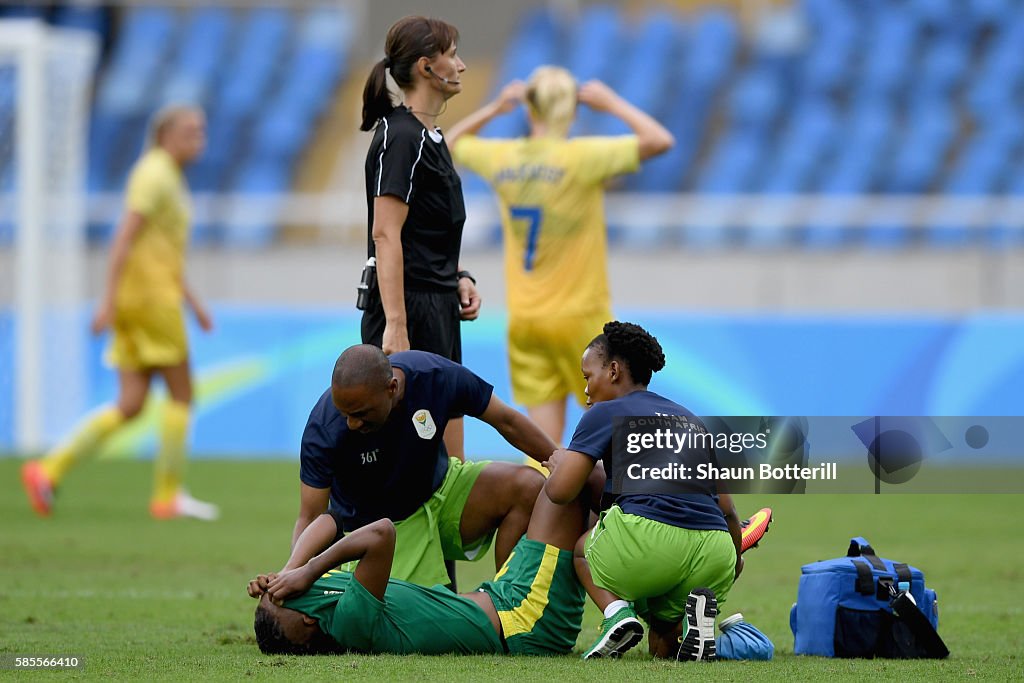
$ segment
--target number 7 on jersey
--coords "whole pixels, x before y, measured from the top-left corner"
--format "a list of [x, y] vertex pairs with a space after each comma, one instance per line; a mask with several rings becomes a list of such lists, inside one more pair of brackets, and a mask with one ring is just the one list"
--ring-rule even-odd
[[513, 206], [509, 208], [511, 220], [525, 220], [529, 222], [525, 243], [524, 270], [528, 272], [532, 270], [536, 253], [536, 248], [542, 221], [542, 209], [537, 206]]

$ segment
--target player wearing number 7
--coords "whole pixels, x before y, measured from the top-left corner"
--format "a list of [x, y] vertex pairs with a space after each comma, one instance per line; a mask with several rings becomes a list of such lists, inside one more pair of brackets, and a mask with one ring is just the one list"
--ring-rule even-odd
[[[526, 83], [514, 82], [506, 86], [496, 99], [451, 128], [446, 137], [455, 161], [482, 176], [498, 194], [503, 224], [509, 320], [509, 358], [514, 401], [526, 406], [530, 417], [557, 443], [563, 436], [567, 396], [574, 394], [581, 405], [585, 402], [579, 377], [579, 348], [584, 348], [612, 316], [607, 278], [606, 230], [603, 200], [604, 184], [615, 176], [637, 171], [639, 162], [669, 150], [675, 139], [664, 127], [599, 81], [590, 81], [579, 87], [571, 74], [560, 67], [544, 66], [537, 69]], [[577, 102], [619, 118], [633, 130], [631, 135], [608, 137], [566, 137], [576, 115]], [[513, 111], [520, 102], [525, 102], [530, 120], [530, 136], [516, 139], [482, 139], [475, 134], [496, 116]]]

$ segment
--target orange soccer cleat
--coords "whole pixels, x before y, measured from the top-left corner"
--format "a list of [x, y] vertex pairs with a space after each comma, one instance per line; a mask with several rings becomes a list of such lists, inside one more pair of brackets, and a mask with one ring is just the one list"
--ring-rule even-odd
[[38, 515], [45, 517], [49, 516], [52, 510], [54, 491], [54, 486], [40, 463], [35, 460], [30, 460], [21, 467], [21, 477], [24, 489], [32, 507]]
[[757, 547], [759, 542], [767, 532], [772, 520], [772, 508], [762, 508], [749, 518], [741, 523], [742, 531], [741, 554], [752, 548]]

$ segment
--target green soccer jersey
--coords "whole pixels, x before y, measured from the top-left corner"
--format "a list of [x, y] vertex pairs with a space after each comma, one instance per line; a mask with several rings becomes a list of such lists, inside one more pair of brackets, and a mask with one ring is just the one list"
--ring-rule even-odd
[[296, 610], [317, 619], [321, 630], [330, 635], [344, 648], [363, 653], [419, 654], [501, 654], [505, 649], [485, 612], [471, 601], [440, 585], [428, 588], [393, 579], [389, 581], [383, 602], [375, 598], [348, 572], [333, 570], [315, 582], [304, 595], [285, 601], [285, 607]]

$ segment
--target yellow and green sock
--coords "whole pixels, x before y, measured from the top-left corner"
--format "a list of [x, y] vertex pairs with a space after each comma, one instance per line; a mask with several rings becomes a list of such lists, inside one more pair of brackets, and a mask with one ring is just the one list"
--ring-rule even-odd
[[41, 462], [41, 466], [53, 485], [58, 485], [69, 469], [83, 458], [93, 454], [104, 440], [124, 424], [126, 420], [122, 412], [115, 406], [107, 406], [87, 417], [68, 440], [49, 453]]
[[155, 468], [153, 502], [158, 504], [171, 502], [182, 485], [186, 458], [186, 444], [190, 418], [190, 404], [169, 400], [162, 409], [160, 447], [156, 457]]

